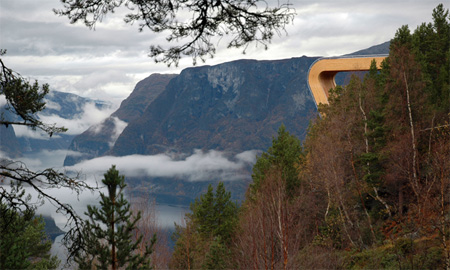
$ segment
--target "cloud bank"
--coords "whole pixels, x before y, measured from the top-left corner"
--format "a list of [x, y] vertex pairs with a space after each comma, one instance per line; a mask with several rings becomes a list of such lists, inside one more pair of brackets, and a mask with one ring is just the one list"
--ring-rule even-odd
[[177, 159], [166, 154], [161, 154], [148, 156], [140, 155], [132, 155], [119, 157], [111, 156], [100, 157], [89, 160], [83, 161], [73, 166], [66, 167], [67, 170], [79, 171], [83, 174], [102, 174], [108, 170], [113, 164], [124, 175], [128, 177], [158, 177], [175, 178], [190, 181], [201, 181], [220, 180], [225, 181], [241, 179], [245, 176], [244, 169], [252, 165], [256, 162], [256, 157], [257, 151], [253, 150], [243, 152], [233, 156], [230, 156], [223, 152], [212, 150], [209, 151], [195, 150], [193, 154], [182, 159]]

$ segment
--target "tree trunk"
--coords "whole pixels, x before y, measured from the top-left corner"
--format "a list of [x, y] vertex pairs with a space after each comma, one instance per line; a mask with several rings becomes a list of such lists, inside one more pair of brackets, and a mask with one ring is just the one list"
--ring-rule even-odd
[[115, 237], [115, 233], [114, 229], [115, 225], [115, 193], [114, 196], [112, 198], [112, 204], [113, 206], [111, 223], [110, 223], [112, 234], [112, 246], [111, 250], [112, 266], [112, 270], [116, 270], [117, 268], [116, 246]]
[[[419, 197], [419, 187], [417, 171], [417, 153], [415, 137], [414, 125], [410, 100], [410, 93], [408, 84], [406, 74], [407, 73], [403, 72], [403, 77], [405, 84], [405, 88], [407, 100], [408, 113], [409, 119], [411, 138], [411, 144], [413, 152], [412, 170], [413, 176], [413, 190], [417, 197]], [[420, 208], [420, 203], [419, 206]]]

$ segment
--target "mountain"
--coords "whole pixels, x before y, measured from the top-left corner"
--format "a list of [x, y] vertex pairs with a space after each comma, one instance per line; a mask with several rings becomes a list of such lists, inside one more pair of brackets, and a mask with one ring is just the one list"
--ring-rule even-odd
[[140, 117], [129, 123], [120, 135], [109, 153], [116, 156], [136, 154], [150, 155], [167, 152], [182, 153], [191, 153], [193, 149], [216, 150], [226, 150], [236, 153], [252, 149], [265, 150], [283, 122], [293, 134], [303, 138], [310, 119], [315, 116], [316, 108], [307, 84], [306, 75], [311, 64], [316, 58], [303, 57], [272, 61], [240, 60], [213, 66], [205, 66], [185, 69], [167, 85], [166, 90], [151, 103]]
[[108, 108], [112, 105], [108, 102], [100, 100], [95, 100], [88, 98], [82, 97], [75, 94], [63, 92], [55, 91], [50, 91], [45, 98], [46, 104], [46, 108], [38, 114], [42, 116], [56, 115], [62, 118], [69, 119], [75, 118], [84, 112], [86, 104], [93, 103], [96, 108], [100, 110]]
[[[50, 138], [47, 134], [43, 134], [39, 130], [30, 132], [27, 132], [27, 128], [23, 127], [16, 127], [10, 126], [7, 128], [1, 125], [0, 129], [1, 133], [0, 142], [0, 151], [4, 152], [7, 156], [14, 158], [24, 154], [37, 153], [43, 150], [66, 150], [69, 146], [76, 134], [71, 132], [56, 134]], [[70, 121], [81, 117], [86, 113], [85, 108], [89, 105], [99, 110], [105, 110], [110, 108], [111, 104], [103, 101], [86, 98], [74, 94], [55, 91], [50, 91], [45, 98], [46, 106], [44, 110], [38, 113], [38, 118], [43, 119], [52, 119], [49, 121], [43, 120], [51, 125], [53, 120], [58, 119], [62, 121]], [[3, 107], [0, 111], [5, 119], [20, 121], [18, 117]], [[19, 128], [23, 134], [18, 134]], [[60, 125], [66, 125], [64, 123]]]
[[[307, 73], [311, 63], [317, 58], [305, 57], [268, 61], [240, 60], [213, 66], [206, 66], [185, 69], [167, 85], [166, 90], [143, 112], [142, 116], [131, 122], [121, 133], [109, 154], [119, 156], [135, 154], [156, 154], [164, 152], [191, 153], [193, 149], [212, 149], [236, 152], [254, 149], [266, 150], [279, 127], [283, 122], [290, 132], [302, 139], [306, 131], [307, 125], [316, 112], [315, 106], [307, 84]], [[353, 55], [387, 54], [389, 50], [389, 41], [364, 50], [356, 51]], [[344, 81], [338, 77], [337, 81]]]
[[15, 158], [21, 155], [22, 153], [20, 145], [18, 140], [15, 134], [14, 129], [11, 125], [7, 127], [3, 125], [0, 125], [0, 152], [7, 154], [10, 158]]
[[153, 74], [148, 77], [139, 82], [138, 82], [130, 96], [122, 102], [118, 110], [112, 114], [113, 117], [117, 117], [123, 121], [131, 122], [139, 118], [147, 107], [150, 104], [164, 91], [169, 81], [176, 77], [178, 74]]
[[[204, 66], [185, 69], [178, 75], [152, 75], [138, 84], [133, 92], [110, 118], [100, 125], [91, 127], [83, 133], [75, 137], [70, 147], [71, 153], [81, 152], [83, 156], [66, 155], [65, 166], [72, 165], [82, 160], [107, 155], [123, 156], [136, 154], [149, 155], [167, 153], [184, 157], [192, 153], [196, 149], [224, 151], [231, 157], [246, 150], [266, 150], [281, 124], [285, 124], [288, 130], [303, 139], [311, 117], [315, 117], [317, 111], [306, 81], [308, 69], [317, 57], [301, 57], [297, 58], [270, 61], [240, 60], [213, 66]], [[206, 181], [191, 181], [180, 178], [154, 177], [127, 177], [127, 182], [135, 196], [153, 196], [159, 203], [188, 205], [196, 197], [207, 189], [209, 183], [219, 180], [226, 181], [227, 190], [233, 190], [233, 199], [241, 200], [251, 175], [251, 166], [241, 168], [240, 174], [246, 179], [231, 181], [218, 175]], [[159, 92], [155, 99], [150, 98], [145, 105], [143, 93], [152, 93]], [[162, 86], [165, 82], [165, 86], [154, 90], [154, 86]], [[113, 134], [118, 136], [114, 143]], [[122, 132], [117, 126], [124, 127]], [[156, 78], [161, 83], [155, 84]]]
[[[154, 74], [137, 84], [131, 95], [123, 101], [119, 109], [101, 124], [91, 127], [83, 133], [74, 138], [69, 149], [74, 153], [82, 153], [76, 156], [67, 155], [64, 163], [67, 167], [84, 160], [102, 156], [124, 156], [165, 154], [178, 161], [177, 157], [186, 157], [199, 150], [217, 150], [232, 156], [247, 150], [266, 151], [281, 124], [285, 125], [288, 131], [301, 139], [305, 136], [310, 120], [318, 114], [307, 83], [308, 68], [318, 57], [304, 57], [264, 61], [250, 60], [239, 60], [212, 66], [203, 66], [184, 69], [179, 75], [168, 75]], [[206, 181], [191, 181], [178, 177], [169, 179], [163, 176], [153, 177], [146, 176], [126, 177], [133, 194], [147, 196], [151, 194], [160, 203], [188, 205], [192, 200], [207, 189], [208, 184], [218, 180], [228, 180], [218, 175]], [[240, 200], [250, 180], [251, 166], [241, 169], [245, 179], [224, 182], [228, 190], [232, 190], [233, 199]], [[385, 43], [357, 53], [364, 55], [378, 53], [388, 53], [388, 45]], [[346, 81], [347, 73], [337, 75], [336, 80], [340, 85]]]
[[[252, 149], [265, 150], [269, 145], [272, 137], [282, 122], [296, 136], [303, 138], [308, 121], [317, 112], [307, 85], [307, 73], [310, 65], [317, 57], [305, 57], [269, 61], [241, 60], [210, 66], [187, 68], [178, 75], [153, 74], [137, 84], [130, 96], [122, 102], [120, 108], [101, 124], [91, 127], [72, 141], [69, 149], [82, 155], [68, 155], [63, 163], [68, 166], [81, 161], [104, 155], [124, 156], [133, 154], [184, 153], [192, 153], [193, 149], [213, 149], [237, 152]], [[389, 41], [351, 54], [351, 55], [387, 54], [389, 50]], [[336, 81], [343, 83], [348, 74], [337, 74]]]
[[387, 42], [369, 47], [369, 48], [357, 51], [353, 53], [347, 54], [348, 56], [361, 55], [370, 55], [387, 54], [389, 53], [390, 41], [387, 41]]
[[49, 236], [52, 241], [53, 242], [54, 242], [56, 237], [64, 233], [56, 224], [54, 219], [50, 216], [42, 216], [45, 226], [44, 229], [47, 236]]
[[164, 90], [169, 81], [178, 75], [172, 74], [153, 74], [138, 83], [129, 97], [122, 102], [118, 110], [100, 124], [92, 126], [87, 130], [74, 138], [68, 149], [82, 154], [80, 155], [68, 154], [63, 162], [65, 166], [73, 165], [82, 160], [89, 159], [102, 155], [109, 151], [117, 138], [128, 123], [138, 119], [142, 114], [148, 105], [152, 103], [155, 98]]

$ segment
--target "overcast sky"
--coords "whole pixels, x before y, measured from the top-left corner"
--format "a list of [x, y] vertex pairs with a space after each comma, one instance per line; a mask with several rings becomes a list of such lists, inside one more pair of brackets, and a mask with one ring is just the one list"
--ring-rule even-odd
[[[178, 68], [169, 68], [162, 64], [156, 64], [147, 56], [149, 45], [154, 44], [168, 45], [164, 42], [165, 36], [146, 31], [139, 33], [136, 26], [131, 26], [124, 23], [120, 14], [109, 15], [103, 23], [97, 25], [96, 31], [91, 31], [82, 24], [70, 25], [67, 18], [54, 15], [51, 8], [61, 8], [60, 0], [0, 0], [0, 48], [7, 49], [8, 53], [3, 59], [6, 64], [23, 75], [50, 84], [52, 89], [79, 94], [81, 96], [112, 101], [117, 105], [120, 101], [128, 96], [137, 82], [153, 73], [178, 73], [181, 69], [192, 66], [192, 59], [183, 59]], [[441, 2], [433, 0], [328, 0], [324, 1], [300, 0], [290, 0], [297, 13], [293, 24], [287, 28], [288, 36], [275, 37], [268, 51], [250, 45], [246, 55], [242, 55], [240, 50], [226, 50], [224, 42], [219, 43], [218, 52], [214, 59], [207, 60], [206, 64], [211, 65], [242, 58], [257, 59], [279, 59], [303, 56], [333, 56], [349, 53], [388, 41], [392, 38], [399, 27], [406, 24], [413, 30], [422, 22], [430, 22], [432, 10]]]

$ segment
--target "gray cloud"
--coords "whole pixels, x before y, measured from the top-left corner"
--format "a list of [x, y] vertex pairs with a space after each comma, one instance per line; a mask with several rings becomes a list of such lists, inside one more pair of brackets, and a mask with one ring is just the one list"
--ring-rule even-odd
[[22, 162], [25, 163], [28, 168], [35, 171], [39, 171], [48, 168], [62, 168], [64, 159], [68, 155], [77, 156], [81, 155], [77, 152], [67, 150], [43, 150], [36, 153], [28, 153], [24, 155], [21, 159]]
[[[67, 18], [54, 16], [52, 8], [62, 7], [58, 0], [18, 0], [16, 1], [0, 1], [0, 47], [8, 49], [9, 53], [3, 58], [7, 64], [22, 74], [48, 83], [57, 90], [75, 93], [88, 97], [99, 97], [118, 100], [124, 99], [131, 91], [137, 82], [152, 73], [174, 73], [192, 65], [191, 59], [182, 59], [178, 68], [168, 68], [162, 64], [155, 64], [147, 57], [148, 47], [152, 44], [167, 45], [164, 34], [156, 34], [146, 31], [139, 33], [136, 25], [126, 25], [122, 20], [124, 11], [120, 10], [115, 14], [111, 14], [92, 31], [80, 24], [70, 25]], [[214, 40], [218, 46], [216, 56], [205, 63], [211, 65], [242, 58], [265, 59], [277, 59], [301, 56], [329, 56], [345, 54], [387, 41], [392, 38], [399, 27], [408, 24], [412, 30], [422, 22], [431, 20], [431, 11], [442, 1], [426, 0], [379, 1], [359, 0], [304, 0], [291, 2], [297, 13], [293, 24], [287, 27], [288, 36], [275, 37], [268, 50], [250, 45], [244, 56], [241, 49], [226, 50], [226, 38]], [[122, 74], [119, 80], [100, 80], [101, 73], [112, 74]], [[279, 1], [269, 1], [270, 5]]]
[[84, 76], [74, 84], [74, 87], [80, 90], [80, 91], [99, 88], [107, 84], [116, 83], [124, 84], [129, 83], [133, 80], [124, 73], [117, 70], [104, 70], [102, 71], [95, 71], [91, 73]]

